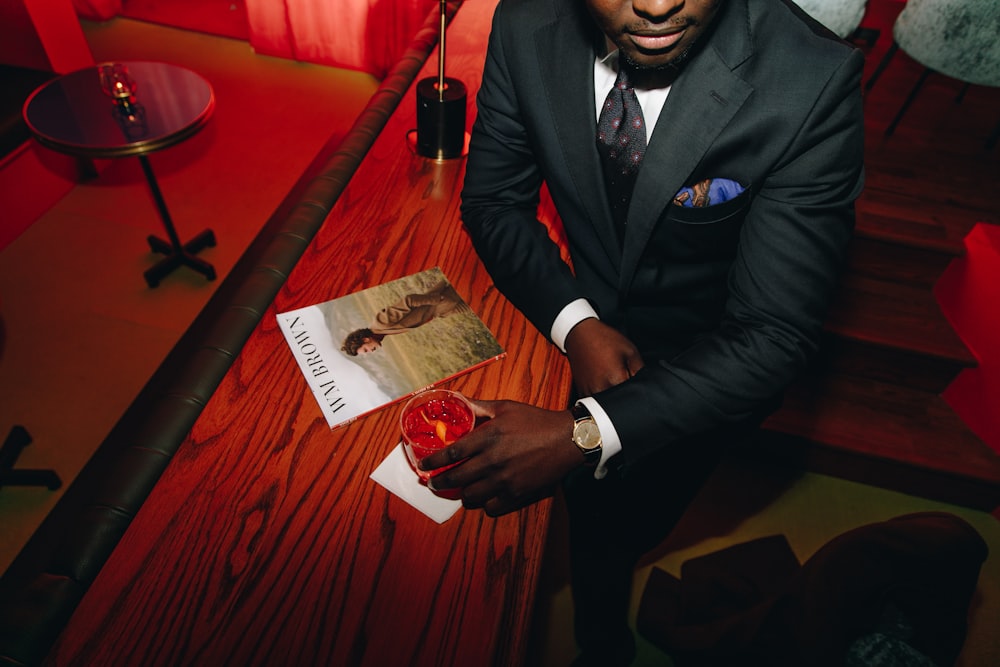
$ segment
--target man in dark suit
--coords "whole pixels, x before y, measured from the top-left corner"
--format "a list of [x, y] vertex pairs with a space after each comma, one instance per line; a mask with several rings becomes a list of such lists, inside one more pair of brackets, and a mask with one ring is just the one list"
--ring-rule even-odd
[[[436, 487], [462, 486], [464, 503], [496, 516], [533, 502], [562, 480], [569, 512], [577, 641], [593, 664], [626, 664], [635, 650], [625, 620], [633, 568], [639, 556], [663, 539], [716, 464], [724, 448], [760, 423], [815, 350], [853, 228], [853, 202], [862, 188], [861, 55], [785, 0], [502, 0], [494, 17], [464, 183], [462, 213], [473, 243], [500, 291], [567, 354], [579, 398], [572, 411], [548, 411], [506, 401], [476, 401], [483, 424], [448, 450], [424, 460], [428, 469], [466, 458], [465, 463], [434, 478]], [[646, 135], [633, 161], [639, 166], [630, 200], [608, 193], [597, 138], [602, 103], [613, 84], [635, 94], [642, 113], [629, 116]], [[571, 263], [564, 262], [536, 212], [544, 182], [564, 226]], [[629, 81], [614, 78], [623, 68]]]

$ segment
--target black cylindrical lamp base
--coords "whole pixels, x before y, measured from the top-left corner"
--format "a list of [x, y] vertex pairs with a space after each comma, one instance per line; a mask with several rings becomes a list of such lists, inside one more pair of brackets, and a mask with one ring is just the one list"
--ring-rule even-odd
[[439, 90], [439, 78], [424, 78], [417, 84], [417, 129], [416, 152], [423, 156], [436, 159], [446, 159], [460, 157], [464, 151], [467, 91], [463, 83], [456, 79], [444, 77], [444, 88], [443, 95]]

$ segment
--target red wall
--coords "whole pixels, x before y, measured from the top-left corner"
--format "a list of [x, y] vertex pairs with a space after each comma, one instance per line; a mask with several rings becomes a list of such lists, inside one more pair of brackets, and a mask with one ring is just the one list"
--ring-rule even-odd
[[935, 292], [942, 309], [960, 336], [979, 361], [979, 367], [962, 372], [943, 394], [946, 401], [974, 432], [1000, 454], [1000, 227], [980, 222], [965, 239], [966, 255], [951, 264], [936, 285]]

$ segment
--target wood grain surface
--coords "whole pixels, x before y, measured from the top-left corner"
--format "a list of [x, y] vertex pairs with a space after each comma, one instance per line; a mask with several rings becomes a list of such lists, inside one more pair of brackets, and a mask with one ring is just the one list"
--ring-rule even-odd
[[[48, 659], [49, 665], [516, 665], [522, 661], [548, 522], [549, 500], [496, 520], [464, 508], [442, 525], [436, 524], [368, 478], [398, 442], [396, 405], [330, 431], [278, 328], [274, 314], [343, 295], [438, 265], [499, 339], [507, 357], [445, 384], [474, 397], [516, 399], [551, 408], [565, 407], [569, 391], [568, 368], [561, 356], [494, 288], [461, 226], [458, 209], [464, 159], [436, 162], [413, 154], [406, 133], [415, 126], [416, 104], [412, 89], [373, 147], [122, 540], [81, 603]], [[469, 89], [467, 126], [471, 126], [493, 0], [475, 0], [464, 4], [449, 28], [447, 75], [461, 79]], [[436, 51], [419, 78], [437, 73]]]

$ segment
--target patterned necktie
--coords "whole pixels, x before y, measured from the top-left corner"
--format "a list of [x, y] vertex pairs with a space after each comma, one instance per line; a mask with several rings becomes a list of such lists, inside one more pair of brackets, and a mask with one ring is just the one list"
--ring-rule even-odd
[[608, 95], [598, 121], [597, 147], [602, 159], [603, 169], [614, 221], [620, 238], [624, 238], [624, 228], [630, 201], [639, 169], [645, 152], [647, 140], [646, 130], [641, 108], [634, 90], [628, 80], [627, 69], [624, 63], [620, 63], [619, 72], [614, 85]]

